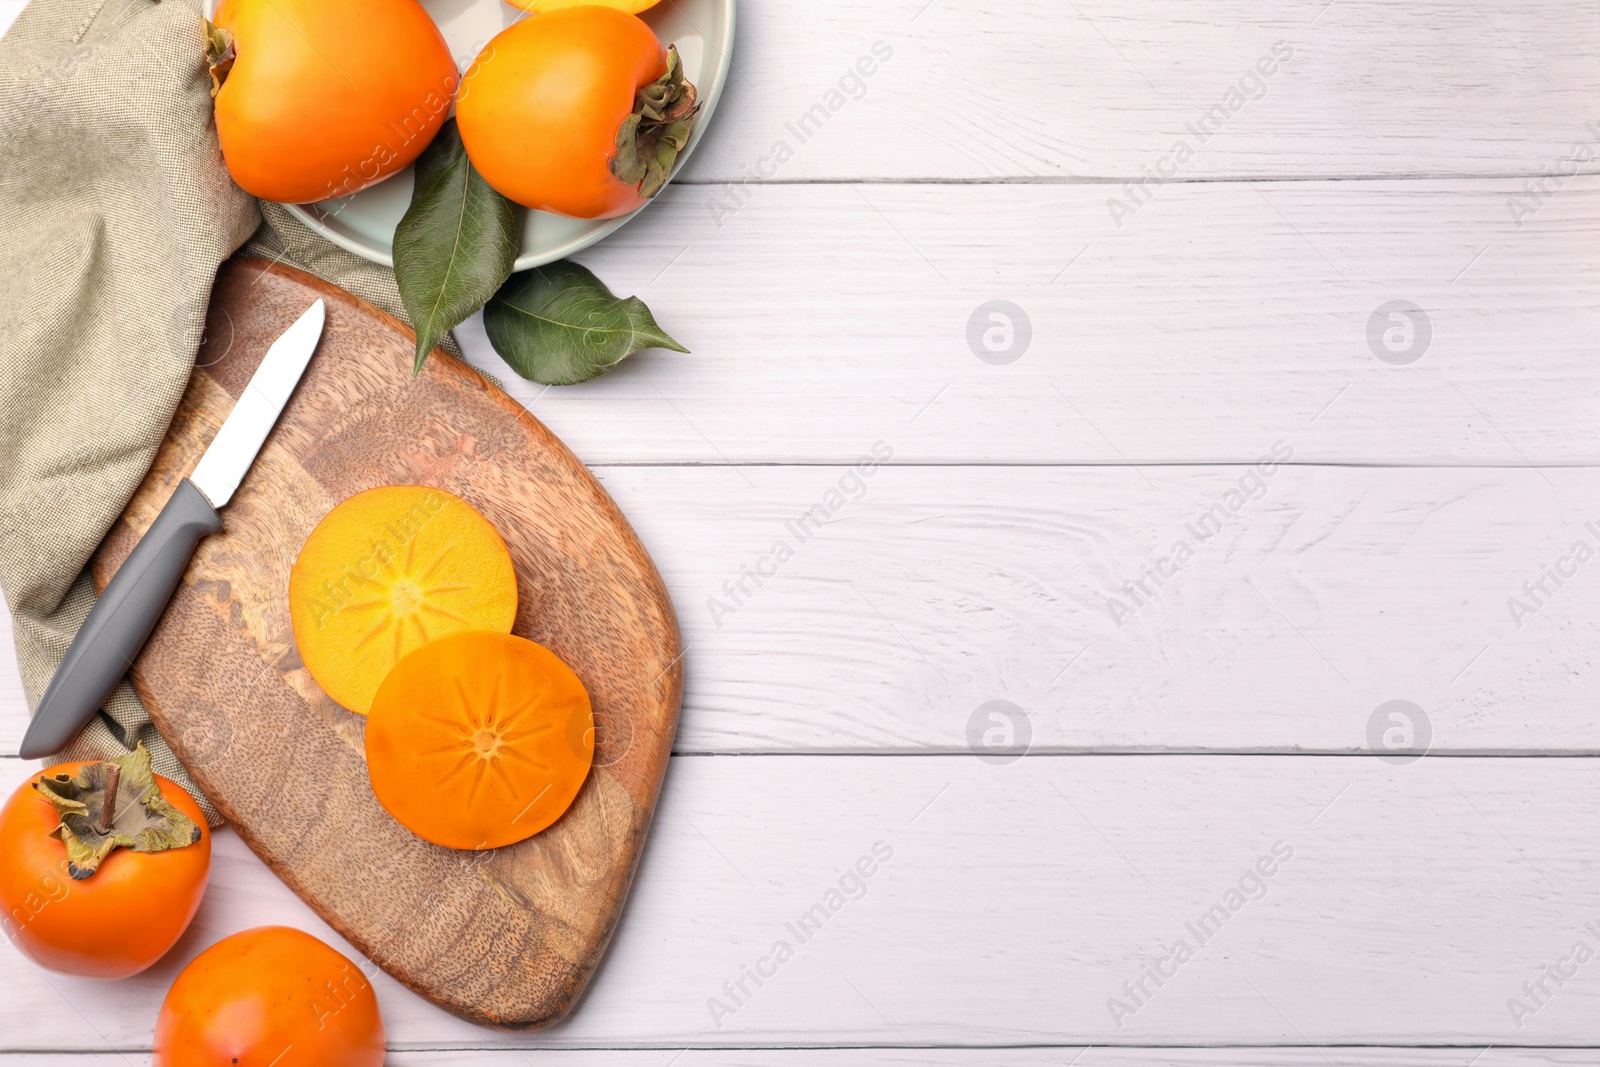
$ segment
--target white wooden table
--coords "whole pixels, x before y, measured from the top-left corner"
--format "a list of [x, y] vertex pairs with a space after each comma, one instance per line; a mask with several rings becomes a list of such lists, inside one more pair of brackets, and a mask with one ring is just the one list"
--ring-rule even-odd
[[[1600, 549], [1600, 9], [1554, 0], [1145, 0], [810, 0], [745, 0], [732, 85], [694, 163], [645, 215], [583, 258], [620, 293], [639, 293], [694, 354], [649, 353], [587, 387], [516, 394], [593, 466], [660, 562], [690, 645], [684, 714], [661, 808], [619, 935], [572, 1021], [542, 1034], [502, 1035], [456, 1021], [383, 978], [378, 989], [398, 1064], [704, 1065], [1595, 1064], [1600, 1053], [1600, 961], [1570, 962], [1575, 945], [1600, 955], [1600, 567], [1570, 548]], [[46, 974], [0, 949], [0, 1064], [143, 1062], [159, 1000], [181, 965], [222, 934], [266, 922], [292, 923], [345, 946], [226, 831], [198, 921], [170, 958], [141, 978], [101, 985]], [[0, 750], [14, 751], [27, 715], [13, 664], [0, 667]], [[475, 323], [461, 333], [476, 363], [505, 376]], [[1386, 752], [1408, 732], [1431, 750], [1415, 761]], [[789, 125], [820, 102], [827, 114], [803, 141]], [[0, 787], [10, 790], [32, 766], [0, 758]], [[873, 450], [889, 458], [867, 478], [851, 469]], [[787, 924], [822, 913], [802, 945]], [[846, 875], [877, 847], [871, 878]], [[849, 73], [877, 48], [875, 74]]]

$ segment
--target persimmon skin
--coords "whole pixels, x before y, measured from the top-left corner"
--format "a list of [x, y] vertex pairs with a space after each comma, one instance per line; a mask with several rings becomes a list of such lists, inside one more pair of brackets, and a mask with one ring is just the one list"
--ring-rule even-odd
[[491, 631], [465, 631], [430, 642], [399, 661], [380, 687], [367, 722], [365, 745], [371, 784], [380, 803], [403, 825], [423, 839], [447, 847], [476, 850], [500, 847], [525, 839], [555, 823], [574, 801], [591, 769], [594, 744], [594, 719], [588, 693], [575, 673], [548, 648], [523, 638]]
[[76, 775], [84, 761], [54, 765], [28, 778], [0, 810], [0, 926], [24, 954], [46, 969], [80, 976], [113, 979], [140, 973], [165, 955], [189, 925], [203, 897], [208, 878], [213, 839], [198, 804], [175, 782], [156, 775], [162, 795], [202, 830], [199, 842], [163, 852], [139, 853], [122, 847], [113, 851], [86, 880], [73, 880], [67, 872], [66, 846], [49, 835], [59, 822], [58, 810], [33, 787], [44, 776], [60, 774]]
[[161, 1007], [154, 1034], [152, 1067], [212, 1067], [217, 1064], [256, 1067], [303, 1065], [338, 1067], [382, 1067], [385, 1051], [385, 1031], [371, 983], [348, 958], [311, 935], [292, 927], [268, 926], [243, 931], [222, 939], [195, 958], [176, 978]]
[[258, 198], [285, 203], [307, 203], [350, 195], [384, 179], [413, 162], [444, 124], [460, 77], [443, 35], [416, 0], [221, 0], [215, 23], [233, 35], [238, 56], [214, 102], [218, 136], [229, 171], [236, 183]]
[[455, 114], [465, 149], [478, 172], [500, 193], [529, 208], [585, 219], [614, 218], [645, 204], [636, 187], [618, 180], [610, 171], [619, 126], [633, 112], [635, 93], [666, 72], [666, 51], [649, 26], [638, 17], [608, 6], [582, 5], [561, 8], [518, 21], [491, 40], [463, 77]]

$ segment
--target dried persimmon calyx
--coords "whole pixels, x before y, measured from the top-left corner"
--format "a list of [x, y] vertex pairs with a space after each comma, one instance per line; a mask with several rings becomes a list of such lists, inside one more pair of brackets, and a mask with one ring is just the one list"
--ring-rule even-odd
[[207, 20], [205, 24], [207, 43], [207, 66], [211, 81], [211, 96], [215, 98], [232, 69], [237, 57], [237, 48], [232, 34], [227, 30], [218, 26]]
[[140, 852], [159, 852], [191, 845], [201, 840], [201, 827], [164, 798], [154, 775], [148, 750], [140, 743], [133, 751], [112, 760], [83, 764], [75, 776], [63, 773], [40, 778], [34, 788], [58, 810], [59, 822], [52, 834], [66, 846], [70, 877], [80, 880], [90, 877], [110, 853], [120, 847]]
[[668, 48], [666, 71], [655, 81], [637, 89], [634, 110], [618, 128], [615, 140], [617, 150], [609, 164], [612, 175], [626, 184], [636, 186], [641, 197], [652, 199], [667, 182], [677, 158], [687, 144], [700, 105], [695, 86], [685, 78], [676, 45]]

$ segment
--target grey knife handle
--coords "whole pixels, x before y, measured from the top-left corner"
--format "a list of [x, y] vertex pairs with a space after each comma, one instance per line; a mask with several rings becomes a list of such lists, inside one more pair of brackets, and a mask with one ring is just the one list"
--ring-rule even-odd
[[201, 538], [221, 531], [222, 523], [214, 507], [192, 482], [184, 479], [138, 544], [121, 565], [78, 632], [44, 694], [18, 751], [21, 758], [40, 758], [61, 750], [95, 714], [137, 657], [172, 596]]

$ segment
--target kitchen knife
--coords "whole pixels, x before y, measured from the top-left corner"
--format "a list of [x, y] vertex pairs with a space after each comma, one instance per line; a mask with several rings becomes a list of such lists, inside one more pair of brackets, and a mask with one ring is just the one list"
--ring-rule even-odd
[[320, 298], [273, 343], [190, 478], [183, 479], [154, 522], [115, 574], [77, 634], [45, 692], [19, 748], [21, 758], [41, 758], [62, 749], [95, 714], [138, 655], [173, 594], [200, 540], [223, 528], [216, 509], [226, 505], [244, 477], [300, 379], [321, 337], [325, 318], [325, 304]]

